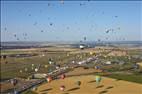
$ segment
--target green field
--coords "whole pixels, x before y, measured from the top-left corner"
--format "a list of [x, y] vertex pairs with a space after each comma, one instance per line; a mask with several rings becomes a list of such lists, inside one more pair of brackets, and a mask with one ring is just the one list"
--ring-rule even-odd
[[[49, 65], [48, 61], [49, 63], [49, 58], [52, 58], [53, 62], [55, 62], [57, 64], [62, 64], [60, 65], [67, 63], [68, 63], [74, 60], [77, 61], [83, 60], [84, 59], [88, 57], [89, 57], [88, 53], [85, 53], [81, 54], [83, 53], [70, 54], [69, 51], [51, 51], [45, 52], [37, 51], [39, 52], [35, 51], [32, 51], [30, 54], [32, 53], [34, 53], [38, 54], [38, 56], [26, 57], [9, 57], [5, 60], [1, 59], [1, 80], [7, 79], [15, 77], [19, 77], [26, 78], [32, 74], [36, 72], [33, 70], [32, 69], [32, 64], [34, 64], [34, 68], [35, 68], [40, 64], [41, 66], [39, 71], [37, 72], [41, 73], [45, 73], [49, 72], [49, 69], [53, 69], [54, 66], [50, 65]], [[29, 54], [27, 51], [13, 51], [9, 50], [7, 51], [2, 51], [2, 54], [19, 54], [23, 53], [25, 54]], [[6, 64], [3, 62], [8, 61], [8, 63]], [[25, 71], [25, 68], [27, 68], [27, 71]], [[46, 56], [41, 56], [43, 54]], [[22, 70], [22, 73], [19, 71]], [[47, 66], [49, 67], [45, 67], [45, 65]]]

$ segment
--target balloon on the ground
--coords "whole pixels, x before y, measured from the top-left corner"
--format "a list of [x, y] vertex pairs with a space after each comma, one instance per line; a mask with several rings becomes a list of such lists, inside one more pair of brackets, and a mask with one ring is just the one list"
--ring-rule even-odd
[[50, 76], [48, 77], [47, 78], [47, 82], [51, 82], [52, 81], [52, 77]]
[[39, 69], [35, 68], [35, 72], [38, 72], [38, 70]]
[[47, 65], [43, 66], [46, 68], [49, 66]]
[[77, 81], [76, 83], [79, 87], [81, 85], [81, 81]]
[[25, 70], [26, 73], [28, 70], [28, 68], [23, 69]]
[[21, 70], [18, 72], [22, 73], [24, 71]]
[[63, 84], [61, 87], [60, 85], [60, 90], [63, 91], [65, 90], [65, 86]]
[[65, 74], [62, 74], [60, 78], [63, 79], [66, 77]]

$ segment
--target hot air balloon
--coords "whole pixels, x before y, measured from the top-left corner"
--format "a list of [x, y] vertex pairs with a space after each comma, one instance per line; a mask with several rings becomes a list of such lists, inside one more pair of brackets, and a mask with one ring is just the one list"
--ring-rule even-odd
[[5, 26], [4, 30], [7, 31], [7, 28]]
[[27, 68], [24, 69], [26, 73], [28, 70]]
[[49, 66], [47, 65], [43, 66], [46, 68]]
[[22, 73], [24, 71], [21, 70], [18, 72]]
[[78, 47], [82, 50], [86, 47], [83, 45], [81, 45]]
[[10, 83], [15, 86], [17, 84], [17, 80], [16, 79], [12, 79], [11, 78]]
[[63, 91], [65, 90], [65, 86], [63, 84], [61, 87], [60, 85], [60, 90]]
[[56, 64], [56, 69], [59, 69], [60, 67], [59, 63], [57, 66]]
[[90, 52], [90, 55], [93, 55], [93, 52]]
[[84, 37], [84, 41], [86, 41], [86, 37]]
[[63, 79], [66, 77], [65, 74], [62, 74], [60, 78]]
[[47, 82], [50, 83], [52, 81], [52, 77], [50, 76], [48, 77], [47, 78]]
[[34, 65], [35, 64], [32, 64], [32, 68]]
[[54, 25], [52, 24], [54, 23], [50, 23], [50, 26]]
[[5, 55], [3, 55], [3, 59], [6, 59], [8, 57]]
[[81, 81], [77, 81], [76, 83], [78, 87], [79, 86], [81, 85]]
[[35, 72], [38, 72], [38, 68], [35, 68]]
[[95, 76], [96, 82], [97, 87], [98, 87], [101, 81], [101, 76], [97, 75]]
[[64, 4], [64, 0], [60, 0], [61, 4]]
[[5, 64], [8, 64], [8, 61], [5, 61]]

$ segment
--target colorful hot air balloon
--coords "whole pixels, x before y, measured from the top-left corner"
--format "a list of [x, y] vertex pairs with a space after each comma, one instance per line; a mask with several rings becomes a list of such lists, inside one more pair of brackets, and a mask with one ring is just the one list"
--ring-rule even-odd
[[61, 79], [64, 79], [65, 78], [65, 74], [62, 74], [61, 77]]
[[47, 82], [51, 82], [52, 81], [52, 77], [50, 75], [47, 79]]
[[17, 80], [15, 79], [11, 79], [10, 83], [15, 86], [17, 84]]
[[60, 85], [60, 90], [63, 91], [65, 90], [65, 86], [63, 84], [61, 87]]
[[98, 87], [101, 81], [101, 76], [97, 75], [96, 74], [96, 78], [95, 76], [97, 87]]

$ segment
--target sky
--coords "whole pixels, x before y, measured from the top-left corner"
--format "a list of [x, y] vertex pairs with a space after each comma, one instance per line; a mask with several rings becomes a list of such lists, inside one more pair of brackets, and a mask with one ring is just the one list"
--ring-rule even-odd
[[8, 1], [1, 1], [1, 41], [142, 41], [142, 1], [62, 1]]

